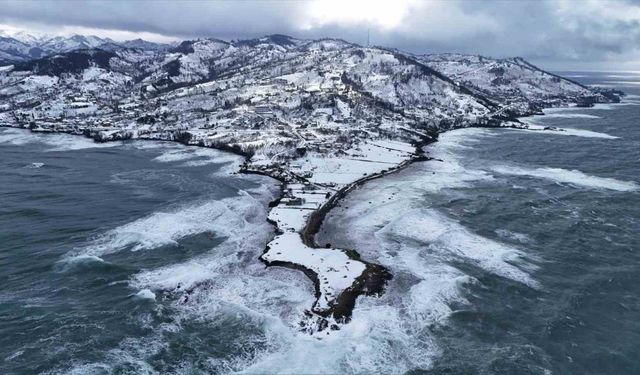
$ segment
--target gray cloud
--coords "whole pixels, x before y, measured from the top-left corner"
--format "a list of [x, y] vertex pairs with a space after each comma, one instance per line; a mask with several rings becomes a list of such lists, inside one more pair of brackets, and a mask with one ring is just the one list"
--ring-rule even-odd
[[225, 39], [248, 38], [273, 33], [282, 33], [304, 38], [337, 37], [365, 44], [367, 29], [371, 29], [373, 43], [415, 52], [460, 52], [502, 56], [518, 55], [553, 66], [599, 67], [615, 64], [620, 67], [640, 68], [640, 2], [627, 0], [608, 1], [580, 0], [461, 1], [397, 0], [390, 2], [349, 0], [321, 2], [315, 1], [146, 1], [0, 1], [0, 23], [28, 29], [44, 29], [51, 31], [64, 27], [68, 30], [77, 27], [96, 29], [96, 33], [118, 30], [139, 33], [152, 33], [179, 38], [214, 37]]

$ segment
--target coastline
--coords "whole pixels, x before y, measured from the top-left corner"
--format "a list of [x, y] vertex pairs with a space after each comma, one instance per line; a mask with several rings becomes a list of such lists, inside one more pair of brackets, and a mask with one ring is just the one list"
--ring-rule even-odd
[[[346, 253], [351, 259], [365, 263], [366, 269], [350, 288], [344, 291], [336, 300], [336, 304], [332, 309], [333, 316], [345, 322], [349, 321], [358, 296], [373, 296], [382, 294], [387, 284], [393, 277], [390, 271], [384, 266], [361, 259], [360, 254], [354, 249], [348, 249]], [[337, 192], [323, 205], [317, 210], [312, 213], [300, 235], [305, 245], [315, 248], [323, 247], [315, 241], [315, 237], [322, 225], [327, 214], [343, 199], [355, 189], [369, 181], [399, 172], [415, 162], [431, 160], [423, 156], [416, 156], [386, 171], [368, 176], [356, 181], [344, 187]], [[431, 140], [416, 147], [421, 148], [437, 140]]]
[[[330, 305], [327, 309], [312, 309], [307, 316], [313, 326], [302, 327], [311, 333], [323, 331], [327, 328], [339, 329], [337, 323], [345, 323], [350, 320], [357, 298], [362, 295], [371, 296], [383, 293], [386, 285], [393, 276], [385, 267], [362, 260], [357, 250], [347, 249], [335, 249], [342, 251], [350, 259], [364, 264], [365, 269], [355, 280], [349, 288], [345, 289], [334, 299], [335, 303]], [[422, 148], [437, 141], [437, 137], [429, 140], [425, 137], [422, 142], [414, 145], [415, 151], [412, 157], [386, 170], [360, 178], [336, 190], [330, 198], [311, 213], [298, 234], [303, 244], [307, 247], [313, 249], [325, 249], [315, 242], [315, 237], [328, 213], [344, 198], [352, 191], [368, 181], [398, 172], [415, 162], [429, 160], [424, 154]], [[191, 138], [187, 139], [174, 135], [173, 139], [134, 138], [130, 140], [140, 140], [176, 142], [189, 146], [206, 147], [229, 152], [244, 157], [246, 162], [241, 166], [239, 173], [260, 174], [280, 181], [283, 188], [277, 198], [269, 204], [270, 212], [281, 203], [282, 199], [285, 195], [285, 188], [288, 183], [286, 177], [294, 174], [278, 167], [270, 173], [252, 169], [248, 167], [249, 156], [231, 148], [221, 148], [194, 142]], [[274, 266], [284, 267], [301, 271], [314, 283], [316, 299], [320, 298], [321, 280], [317, 272], [298, 263], [265, 259], [264, 255], [271, 249], [268, 243], [263, 253], [259, 258], [267, 267]], [[507, 118], [496, 119], [496, 125], [485, 126], [476, 124], [469, 127], [490, 127], [497, 128], [508, 127], [509, 122], [521, 123], [518, 119], [533, 116], [540, 112], [514, 118]], [[98, 140], [86, 133], [62, 132], [43, 132], [23, 127], [9, 126], [2, 124], [1, 127], [11, 127], [26, 130], [35, 133], [64, 133], [72, 135], [80, 135], [92, 139], [97, 142], [106, 142], [124, 140], [128, 139], [105, 139]], [[270, 219], [266, 220], [274, 226], [276, 235], [284, 233], [277, 222]]]
[[[383, 177], [400, 171], [415, 162], [430, 160], [424, 154], [423, 147], [436, 141], [437, 138], [424, 137], [421, 141], [413, 145], [414, 151], [411, 157], [394, 166], [379, 172], [367, 175], [345, 185], [337, 190], [305, 219], [304, 224], [295, 234], [302, 241], [300, 251], [316, 249], [322, 251], [328, 250], [342, 253], [351, 261], [364, 264], [364, 269], [348, 287], [340, 291], [339, 295], [329, 301], [328, 305], [319, 307], [319, 300], [324, 295], [321, 291], [322, 283], [326, 278], [309, 267], [299, 263], [274, 259], [269, 259], [269, 252], [279, 243], [275, 240], [280, 236], [285, 235], [287, 231], [292, 232], [291, 228], [281, 227], [277, 221], [270, 218], [266, 220], [273, 226], [276, 237], [272, 243], [267, 244], [260, 259], [267, 267], [276, 266], [302, 271], [314, 284], [316, 302], [312, 308], [305, 313], [305, 318], [300, 324], [302, 330], [312, 334], [323, 331], [327, 328], [334, 330], [340, 329], [338, 324], [349, 322], [358, 296], [373, 296], [382, 294], [387, 284], [393, 277], [390, 271], [381, 265], [363, 260], [355, 249], [331, 249], [329, 244], [322, 246], [315, 241], [315, 236], [319, 230], [327, 214], [344, 198], [353, 190], [371, 180]], [[244, 165], [240, 173], [257, 174], [271, 177], [280, 181], [282, 188], [278, 197], [269, 204], [271, 211], [278, 207], [287, 194], [287, 187], [293, 185], [297, 182], [310, 183], [305, 179], [295, 175], [299, 181], [289, 181], [281, 174], [268, 173], [250, 168]]]
[[[325, 311], [313, 310], [306, 312], [311, 321], [306, 329], [310, 332], [319, 332], [328, 327], [337, 329], [337, 323], [345, 323], [349, 321], [357, 298], [362, 295], [372, 296], [383, 293], [385, 285], [392, 278], [392, 274], [383, 266], [362, 260], [356, 250], [350, 249], [341, 249], [350, 260], [364, 264], [366, 269], [355, 279], [352, 285], [335, 298], [336, 303]], [[336, 190], [328, 200], [315, 210], [298, 234], [303, 244], [312, 249], [326, 249], [315, 242], [315, 235], [319, 230], [325, 217], [332, 208], [352, 191], [368, 181], [382, 177], [400, 171], [414, 162], [428, 160], [421, 148], [437, 140], [425, 137], [422, 141], [412, 145], [414, 149], [412, 157], [379, 173], [374, 173], [358, 179]], [[273, 169], [269, 173], [248, 167], [249, 156], [233, 148], [221, 148], [195, 141], [189, 137], [185, 138], [176, 136], [171, 138], [132, 138], [96, 139], [90, 132], [56, 131], [40, 131], [30, 128], [0, 124], [0, 127], [20, 129], [38, 134], [67, 134], [91, 139], [98, 143], [104, 143], [122, 141], [134, 141], [175, 142], [188, 146], [205, 147], [228, 152], [243, 157], [245, 161], [240, 167], [238, 173], [263, 175], [279, 181], [282, 187], [286, 186], [292, 180], [286, 181], [293, 176], [302, 182], [307, 180], [280, 168]], [[268, 267], [273, 266], [284, 267], [301, 271], [314, 283], [315, 297], [319, 299], [321, 281], [316, 272], [297, 263], [274, 260], [266, 260], [263, 256], [269, 249], [268, 243], [263, 253], [258, 259]], [[284, 189], [280, 189], [280, 195], [269, 204], [270, 211], [279, 204], [284, 195]], [[282, 232], [276, 221], [267, 218], [268, 222], [273, 225], [276, 235]]]
[[[360, 277], [356, 279], [352, 286], [341, 293], [331, 310], [320, 315], [324, 317], [332, 316], [338, 318], [340, 322], [345, 323], [349, 321], [357, 298], [362, 295], [373, 296], [383, 293], [386, 285], [393, 277], [389, 270], [382, 266], [362, 260], [357, 250], [345, 250], [350, 258], [365, 263], [367, 267]], [[344, 198], [352, 191], [368, 181], [398, 172], [415, 162], [430, 160], [432, 159], [424, 156], [422, 148], [437, 141], [437, 137], [433, 139], [425, 139], [421, 144], [416, 146], [416, 156], [409, 159], [383, 172], [373, 174], [357, 180], [340, 189], [326, 202], [311, 214], [300, 233], [303, 243], [310, 248], [322, 248], [315, 240], [315, 236], [319, 230], [327, 214]], [[538, 111], [533, 111], [525, 115], [497, 118], [493, 124], [475, 124], [467, 127], [490, 128], [513, 128], [520, 129], [527, 124], [520, 121], [520, 119], [544, 114], [543, 110], [551, 108], [570, 108], [574, 106], [547, 106]], [[316, 298], [320, 297], [318, 275], [311, 270], [295, 263], [274, 261], [270, 262], [262, 260], [269, 266], [280, 266], [303, 271], [314, 283], [316, 291]], [[591, 103], [587, 105], [579, 106], [578, 103], [572, 103], [578, 108], [591, 108], [601, 104], [607, 105], [612, 103]], [[275, 207], [284, 195], [283, 190], [280, 197], [272, 202]], [[268, 220], [276, 229], [276, 234], [280, 229], [274, 221]], [[318, 327], [320, 332], [327, 327], [327, 323], [325, 322]], [[562, 131], [559, 129], [551, 128], [540, 131]], [[437, 133], [438, 134], [457, 129], [453, 128]], [[334, 329], [339, 329], [335, 326], [330, 327]], [[269, 250], [268, 245], [265, 253]]]

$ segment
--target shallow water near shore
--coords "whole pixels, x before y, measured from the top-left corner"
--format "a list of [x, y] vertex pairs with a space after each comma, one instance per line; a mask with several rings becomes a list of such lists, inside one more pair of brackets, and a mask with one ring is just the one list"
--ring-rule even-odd
[[[581, 374], [634, 374], [640, 372], [640, 288], [636, 280], [640, 265], [640, 88], [622, 83], [617, 85], [630, 94], [621, 105], [604, 105], [589, 109], [559, 109], [527, 121], [571, 130], [565, 134], [504, 129], [465, 129], [446, 133], [426, 151], [442, 161], [419, 162], [398, 173], [368, 183], [353, 192], [328, 215], [317, 242], [357, 249], [364, 259], [385, 265], [395, 275], [383, 297], [358, 299], [352, 322], [324, 341], [297, 331], [297, 322], [314, 300], [312, 283], [300, 272], [277, 268], [266, 269], [258, 259], [274, 230], [266, 221], [267, 203], [277, 195], [278, 182], [265, 177], [234, 174], [240, 158], [218, 151], [154, 142], [96, 144], [80, 137], [32, 133], [15, 129], [0, 129], [0, 229], [0, 359], [0, 374], [33, 374], [372, 373], [458, 374], [463, 373]], [[578, 73], [585, 82], [612, 85], [610, 74]]]

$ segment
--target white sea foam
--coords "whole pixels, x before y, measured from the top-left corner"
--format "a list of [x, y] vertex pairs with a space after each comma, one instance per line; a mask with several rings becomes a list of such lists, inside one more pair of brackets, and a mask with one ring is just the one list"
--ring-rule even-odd
[[528, 176], [547, 179], [560, 183], [565, 183], [573, 185], [597, 189], [604, 189], [620, 191], [633, 191], [638, 190], [638, 183], [630, 181], [623, 181], [612, 178], [599, 177], [586, 174], [577, 170], [570, 170], [558, 168], [526, 168], [522, 167], [497, 165], [490, 168], [494, 171], [503, 174], [521, 176]]
[[[389, 267], [395, 276], [386, 293], [379, 298], [359, 297], [351, 322], [321, 340], [300, 332], [297, 324], [314, 299], [312, 282], [301, 272], [277, 268], [265, 269], [258, 259], [274, 230], [266, 221], [266, 203], [273, 195], [273, 185], [266, 185], [245, 196], [225, 200], [226, 210], [213, 221], [225, 227], [213, 229], [228, 237], [208, 253], [184, 262], [142, 271], [131, 278], [130, 286], [136, 290], [148, 289], [157, 295], [176, 296], [171, 301], [177, 332], [188, 322], [201, 322], [210, 327], [251, 327], [226, 339], [234, 352], [227, 357], [205, 362], [207, 373], [316, 373], [320, 374], [403, 373], [417, 368], [428, 369], [440, 351], [430, 335], [428, 327], [437, 324], [445, 324], [452, 311], [452, 304], [465, 304], [460, 290], [475, 280], [448, 263], [454, 259], [467, 261], [503, 276], [534, 285], [529, 275], [512, 262], [520, 263], [520, 251], [483, 238], [467, 230], [458, 223], [430, 209], [416, 209], [415, 204], [423, 194], [448, 188], [469, 185], [475, 180], [492, 179], [484, 170], [470, 178], [461, 160], [456, 160], [453, 166], [434, 161], [415, 165], [417, 172], [399, 181], [382, 179], [371, 182], [372, 188], [382, 187], [380, 194], [403, 193], [376, 209], [367, 203], [372, 198], [361, 190], [355, 192], [345, 219], [365, 259], [382, 263]], [[432, 155], [443, 158], [454, 154], [453, 149], [467, 147], [473, 142], [473, 133], [478, 137], [492, 136], [491, 130], [470, 129], [468, 138], [444, 135]], [[152, 350], [141, 353], [119, 347], [109, 359], [116, 364], [127, 362], [142, 372]], [[155, 335], [134, 344], [141, 348], [159, 348], [168, 345], [166, 337]], [[183, 373], [197, 372], [194, 364], [185, 362], [180, 368]], [[191, 205], [177, 211], [195, 212], [199, 210]], [[438, 233], [424, 236], [432, 224]], [[408, 285], [401, 282], [404, 277], [413, 281]], [[441, 173], [446, 182], [435, 182]]]
[[226, 152], [210, 148], [190, 146], [181, 146], [177, 148], [172, 147], [153, 160], [163, 162], [178, 162], [183, 161], [185, 166], [197, 167], [211, 164], [234, 163], [240, 163], [243, 157]]
[[104, 263], [104, 260], [98, 256], [85, 254], [83, 255], [79, 255], [72, 258], [64, 259], [69, 263], [92, 263], [90, 262]]
[[[84, 247], [76, 249], [67, 255], [68, 257], [92, 255], [97, 256], [118, 252], [128, 248], [133, 251], [149, 250], [168, 245], [175, 245], [181, 238], [201, 233], [210, 232], [222, 236], [234, 236], [239, 228], [254, 220], [249, 217], [239, 217], [233, 213], [245, 201], [252, 201], [249, 192], [241, 192], [238, 196], [212, 201], [193, 203], [171, 210], [160, 211], [114, 228], [97, 237]], [[248, 210], [246, 215], [252, 215], [252, 211]]]
[[37, 169], [42, 167], [46, 164], [39, 162], [34, 162], [26, 166], [26, 168]]
[[524, 118], [520, 120], [527, 124], [528, 128], [518, 129], [520, 128], [507, 128], [511, 130], [529, 132], [533, 132], [541, 134], [545, 134], [582, 137], [589, 138], [614, 139], [618, 139], [619, 137], [610, 135], [605, 133], [581, 129], [567, 128], [559, 128], [555, 127], [551, 128], [547, 128], [547, 126], [536, 123], [536, 119]]
[[[172, 317], [177, 323], [171, 326], [153, 327], [153, 334], [147, 337], [125, 340], [116, 349], [110, 350], [101, 362], [78, 365], [75, 369], [79, 374], [88, 369], [110, 370], [123, 364], [145, 374], [153, 369], [149, 366], [149, 358], [162, 348], [168, 346], [171, 338], [183, 328], [181, 322], [204, 322], [209, 327], [220, 326], [223, 331], [235, 326], [255, 328], [253, 334], [235, 333], [228, 340], [229, 345], [237, 348], [229, 352], [227, 357], [209, 361], [202, 364], [212, 373], [226, 373], [243, 370], [255, 361], [287, 350], [288, 345], [294, 344], [289, 350], [298, 350], [294, 340], [308, 341], [312, 344], [318, 341], [298, 332], [297, 325], [305, 310], [314, 300], [312, 284], [305, 275], [297, 271], [274, 268], [267, 270], [258, 258], [273, 233], [273, 227], [266, 222], [267, 202], [271, 200], [278, 189], [274, 181], [260, 176], [246, 176], [264, 184], [256, 188], [242, 192], [238, 196], [223, 200], [224, 209], [218, 209], [218, 205], [204, 204], [202, 209], [194, 205], [188, 205], [174, 212], [203, 219], [216, 228], [226, 239], [210, 251], [197, 257], [184, 262], [141, 271], [129, 280], [130, 287], [143, 293], [142, 297], [166, 293], [177, 297], [172, 300]], [[211, 220], [203, 212], [212, 209], [219, 213]], [[153, 228], [154, 215], [141, 220], [150, 224], [144, 228]], [[181, 367], [187, 374], [194, 364], [186, 361]], [[173, 332], [170, 338], [164, 332]], [[316, 350], [315, 354], [318, 358], [321, 352]]]
[[168, 150], [166, 149], [185, 147], [177, 142], [159, 141], [142, 139], [138, 139], [126, 143], [126, 147], [130, 147], [141, 150], [156, 149], [163, 149]]
[[146, 299], [155, 300], [157, 295], [150, 290], [148, 289], [143, 289], [134, 295], [137, 297], [142, 299]]
[[621, 80], [616, 80], [618, 81], [605, 81], [605, 83], [617, 85], [640, 85], [640, 81]]
[[135, 141], [129, 144], [138, 149], [161, 149], [163, 153], [152, 159], [155, 161], [165, 163], [183, 162], [181, 166], [192, 167], [204, 166], [212, 164], [232, 164], [227, 168], [223, 168], [227, 172], [232, 170], [236, 172], [243, 159], [241, 156], [228, 152], [211, 148], [195, 146], [186, 146], [182, 144], [174, 142], [146, 141]]
[[617, 85], [610, 84], [598, 83], [596, 84], [591, 85], [595, 87], [608, 88], [617, 88]]
[[[356, 248], [372, 249], [371, 254], [386, 246], [397, 247], [403, 244], [421, 244], [420, 249], [429, 246], [428, 257], [438, 257], [437, 265], [455, 258], [473, 263], [489, 272], [532, 286], [538, 285], [527, 273], [533, 266], [524, 260], [525, 254], [520, 250], [475, 234], [454, 220], [434, 210], [424, 208], [429, 205], [424, 200], [425, 193], [439, 192], [445, 189], [467, 187], [479, 182], [493, 180], [493, 176], [486, 172], [469, 168], [460, 153], [460, 149], [484, 138], [494, 136], [496, 131], [484, 129], [463, 129], [442, 134], [439, 142], [429, 146], [429, 154], [444, 160], [417, 164], [396, 180], [392, 178], [374, 181], [366, 185], [376, 192], [377, 205], [371, 206], [368, 202], [372, 197], [354, 193], [354, 199], [348, 200], [349, 210], [341, 212], [347, 219]], [[420, 269], [426, 269], [427, 265], [419, 263], [419, 259], [428, 255], [421, 253], [404, 262], [410, 270], [411, 265], [416, 265]], [[397, 249], [398, 254], [412, 254], [407, 250], [406, 245], [401, 250]], [[422, 277], [426, 277], [417, 269], [412, 269], [410, 273]], [[394, 255], [390, 267], [399, 258]], [[386, 264], [384, 252], [381, 261]]]
[[99, 143], [95, 142], [91, 139], [82, 136], [56, 133], [52, 134], [46, 133], [34, 133], [26, 129], [10, 128], [5, 128], [0, 131], [0, 144], [7, 144], [19, 146], [34, 143], [38, 143], [50, 146], [45, 151], [68, 151], [92, 148], [103, 148], [117, 146], [123, 144], [120, 142], [115, 142]]
[[[471, 185], [475, 181], [490, 179], [490, 175], [482, 173], [469, 180], [462, 177], [468, 170], [458, 152], [480, 137], [493, 136], [493, 131], [482, 129], [473, 129], [443, 134], [442, 141], [428, 147], [430, 154], [448, 160], [454, 155], [456, 162], [455, 167], [447, 166], [446, 173], [427, 173], [443, 166], [437, 161], [416, 164], [394, 177], [372, 181], [349, 196], [327, 219], [336, 228], [348, 228], [348, 231], [337, 230], [344, 236], [342, 245], [357, 249], [364, 259], [382, 264], [389, 268], [395, 277], [381, 298], [360, 298], [354, 311], [353, 320], [327, 339], [312, 345], [295, 340], [300, 349], [279, 351], [254, 364], [245, 372], [256, 373], [266, 368], [275, 372], [288, 370], [287, 365], [295, 372], [309, 372], [310, 367], [320, 373], [402, 373], [417, 368], [427, 369], [440, 351], [428, 332], [428, 327], [447, 323], [453, 306], [468, 303], [463, 296], [464, 287], [477, 281], [452, 265], [460, 262], [474, 265], [491, 273], [534, 287], [540, 287], [530, 274], [534, 267], [521, 250], [475, 234], [456, 221], [429, 207], [423, 198], [433, 192], [450, 194], [445, 189]], [[314, 354], [323, 349], [325, 355], [318, 361]], [[320, 236], [321, 242], [333, 239]]]
[[173, 149], [173, 148], [164, 152], [159, 156], [153, 159], [156, 161], [163, 162], [173, 162], [186, 160], [191, 159], [197, 157], [193, 152], [191, 152], [185, 148]]
[[[383, 228], [379, 233], [394, 241], [416, 241], [427, 245], [429, 252], [445, 261], [456, 260], [461, 260], [472, 263], [491, 273], [520, 282], [533, 287], [538, 285], [522, 267], [531, 268], [532, 266], [520, 261], [524, 255], [520, 250], [512, 248], [506, 245], [486, 238], [473, 233], [457, 222], [434, 210], [426, 209], [414, 209], [396, 218]], [[519, 266], [513, 265], [517, 262]]]
[[596, 104], [593, 108], [594, 109], [607, 110], [612, 110], [620, 108], [618, 107], [632, 106], [636, 106], [640, 105], [640, 102], [637, 101], [625, 100], [624, 99], [619, 103], [618, 103]]
[[194, 234], [216, 230], [212, 223], [223, 208], [215, 203], [209, 203], [201, 206], [189, 207], [172, 212], [158, 212], [146, 217], [116, 228], [99, 237], [94, 243], [85, 249], [87, 254], [100, 255], [118, 251], [130, 246], [133, 251], [153, 249], [165, 245], [176, 244], [179, 239]]
[[[415, 287], [407, 301], [410, 307], [394, 306], [374, 298], [360, 298], [351, 322], [322, 340], [299, 331], [298, 325], [305, 311], [314, 302], [313, 285], [304, 274], [297, 271], [275, 268], [266, 269], [257, 259], [274, 230], [266, 221], [265, 197], [271, 196], [263, 187], [254, 199], [238, 200], [225, 218], [226, 225], [235, 232], [209, 253], [182, 263], [141, 272], [133, 277], [130, 284], [135, 289], [149, 289], [156, 294], [163, 291], [179, 294], [183, 290], [189, 290], [188, 297], [175, 300], [174, 307], [180, 315], [179, 321], [194, 320], [203, 321], [212, 326], [232, 326], [236, 324], [254, 327], [257, 333], [243, 338], [241, 349], [231, 357], [210, 363], [210, 372], [267, 373], [402, 373], [415, 368], [428, 368], [437, 349], [427, 336], [415, 333], [426, 323], [421, 319], [414, 325], [406, 310], [415, 317], [423, 316], [435, 321], [448, 313], [446, 303], [449, 285], [435, 286], [430, 283]], [[448, 279], [449, 275], [433, 272], [433, 280]], [[432, 306], [438, 304], [442, 312], [436, 313]], [[419, 309], [429, 309], [427, 313], [419, 313]], [[430, 291], [432, 295], [428, 298], [424, 294]]]
[[406, 325], [400, 309], [386, 305], [370, 305], [368, 300], [360, 302], [358, 307], [354, 310], [353, 320], [339, 331], [323, 340], [318, 340], [307, 335], [293, 332], [289, 329], [273, 327], [273, 337], [277, 337], [280, 343], [277, 351], [266, 353], [260, 356], [248, 367], [238, 372], [244, 374], [285, 373], [349, 374], [372, 373], [404, 373], [415, 368], [428, 368], [438, 350], [428, 337], [417, 338], [421, 334]]
[[496, 229], [495, 232], [497, 234], [501, 237], [504, 238], [520, 242], [520, 243], [527, 244], [532, 243], [533, 241], [530, 237], [525, 234], [511, 231], [504, 229]]
[[[602, 117], [594, 115], [579, 113], [567, 113], [559, 112], [557, 113], [550, 113], [539, 117], [544, 118], [567, 118], [571, 119], [575, 118], [586, 119], [598, 119]], [[534, 118], [537, 118], [538, 116], [534, 116]]]
[[575, 136], [589, 138], [614, 139], [619, 139], [619, 137], [600, 132], [596, 132], [588, 130], [568, 128], [564, 128], [559, 131], [552, 134], [558, 134], [562, 135]]
[[621, 72], [617, 74], [610, 74], [606, 75], [606, 77], [611, 78], [636, 78], [638, 77], [638, 73], [636, 72]]
[[71, 256], [67, 256], [59, 260], [55, 265], [55, 270], [62, 273], [86, 267], [92, 267], [98, 265], [109, 264], [101, 258], [97, 256], [93, 255], [81, 254]]
[[568, 112], [579, 111], [605, 110], [613, 110], [618, 103], [597, 103], [590, 107], [580, 107], [575, 105], [564, 107], [560, 107], [546, 108], [542, 110], [546, 114], [564, 113]]
[[4, 360], [8, 362], [8, 361], [12, 361], [14, 359], [20, 357], [23, 353], [24, 355], [24, 350], [20, 350], [13, 352], [13, 353], [6, 357], [5, 358]]
[[427, 163], [422, 163], [420, 167], [427, 178], [415, 178], [410, 181], [423, 190], [427, 190], [431, 192], [437, 192], [443, 189], [466, 187], [471, 185], [474, 181], [485, 180], [491, 180], [493, 177], [485, 171], [477, 169], [471, 169], [462, 165], [459, 155], [459, 150], [471, 147], [474, 143], [495, 135], [492, 130], [479, 128], [468, 128], [448, 132], [441, 134], [438, 141], [428, 147], [427, 151], [428, 155], [439, 160]]
[[437, 142], [428, 146], [427, 149], [431, 152], [457, 156], [456, 150], [463, 148], [468, 148], [474, 144], [480, 142], [486, 138], [495, 136], [496, 134], [495, 130], [484, 128], [462, 128], [440, 134]]
[[155, 330], [153, 334], [147, 337], [137, 338], [128, 338], [124, 340], [115, 348], [106, 351], [100, 361], [83, 363], [78, 363], [78, 361], [69, 361], [72, 366], [70, 369], [51, 370], [46, 372], [46, 374], [54, 375], [79, 375], [92, 374], [115, 373], [124, 368], [130, 373], [144, 375], [158, 375], [159, 373], [151, 364], [151, 357], [157, 354], [163, 349], [167, 349], [167, 345], [162, 339], [162, 335], [170, 332], [175, 325], [165, 323]]

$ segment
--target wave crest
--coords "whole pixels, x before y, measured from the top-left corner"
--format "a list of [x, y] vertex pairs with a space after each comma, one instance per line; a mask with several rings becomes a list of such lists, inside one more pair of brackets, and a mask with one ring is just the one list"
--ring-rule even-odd
[[542, 178], [560, 183], [566, 183], [574, 185], [597, 189], [605, 189], [625, 192], [638, 190], [638, 184], [632, 181], [623, 181], [612, 178], [599, 177], [586, 174], [578, 170], [570, 170], [558, 168], [527, 168], [512, 166], [493, 166], [491, 169], [496, 172], [507, 175], [526, 176]]

